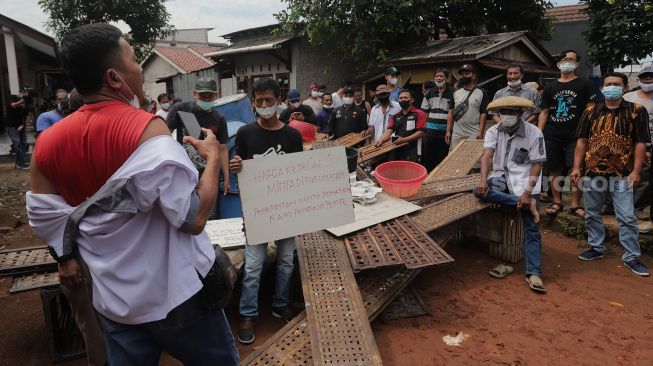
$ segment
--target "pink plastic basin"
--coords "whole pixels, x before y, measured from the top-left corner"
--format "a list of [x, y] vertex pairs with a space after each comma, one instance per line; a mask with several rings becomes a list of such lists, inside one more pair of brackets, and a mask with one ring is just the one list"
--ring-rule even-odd
[[316, 132], [316, 126], [310, 123], [305, 122], [296, 120], [289, 121], [289, 126], [295, 128], [301, 133], [303, 142], [311, 142], [315, 140]]
[[391, 161], [379, 165], [375, 170], [375, 176], [384, 191], [394, 196], [401, 198], [413, 196], [418, 192], [421, 185], [427, 176], [427, 171], [423, 166], [417, 163], [406, 161]]

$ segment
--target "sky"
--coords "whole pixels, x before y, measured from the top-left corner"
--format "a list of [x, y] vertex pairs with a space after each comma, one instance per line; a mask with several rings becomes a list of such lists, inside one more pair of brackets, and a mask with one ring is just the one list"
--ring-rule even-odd
[[[177, 29], [192, 28], [214, 28], [209, 34], [209, 42], [221, 42], [225, 41], [219, 36], [232, 32], [244, 29], [277, 23], [273, 14], [285, 9], [287, 3], [277, 0], [168, 0], [166, 4], [168, 11], [171, 15], [171, 22]], [[20, 22], [47, 34], [52, 34], [45, 29], [44, 24], [47, 18], [38, 5], [36, 0], [0, 0], [0, 14]], [[569, 5], [578, 3], [578, 0], [554, 0], [555, 5]], [[118, 24], [122, 31], [127, 32], [129, 27]]]

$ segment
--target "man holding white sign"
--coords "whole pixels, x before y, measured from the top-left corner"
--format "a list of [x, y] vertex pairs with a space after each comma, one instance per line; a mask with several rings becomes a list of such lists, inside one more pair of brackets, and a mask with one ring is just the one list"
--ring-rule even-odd
[[[254, 101], [258, 117], [257, 123], [247, 125], [239, 129], [236, 138], [236, 156], [230, 162], [230, 170], [236, 174], [242, 170], [242, 159], [248, 160], [273, 155], [281, 155], [303, 151], [301, 135], [298, 131], [286, 125], [279, 120], [276, 113], [277, 101], [280, 95], [280, 86], [275, 80], [268, 78], [257, 80], [253, 85]], [[238, 333], [238, 340], [245, 345], [253, 342], [255, 338], [254, 330], [255, 322], [258, 317], [258, 298], [260, 278], [267, 252], [267, 242], [256, 245], [246, 245], [245, 267], [239, 311], [242, 318]], [[294, 267], [293, 258], [295, 247], [295, 237], [275, 241], [277, 248], [276, 271], [276, 282], [272, 305], [274, 316], [288, 321], [294, 316], [293, 312], [289, 307], [289, 292], [290, 282]]]

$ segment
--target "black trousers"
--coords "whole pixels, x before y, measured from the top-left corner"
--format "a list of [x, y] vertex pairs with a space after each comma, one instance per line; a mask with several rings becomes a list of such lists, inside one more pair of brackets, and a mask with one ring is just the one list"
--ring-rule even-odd
[[431, 172], [435, 167], [441, 163], [444, 158], [448, 155], [450, 145], [445, 142], [444, 136], [441, 137], [437, 136], [425, 136], [423, 139], [422, 162], [428, 172]]

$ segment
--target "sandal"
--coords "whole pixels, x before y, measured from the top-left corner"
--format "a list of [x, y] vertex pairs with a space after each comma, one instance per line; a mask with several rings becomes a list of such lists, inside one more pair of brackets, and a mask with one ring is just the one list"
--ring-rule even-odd
[[531, 289], [532, 290], [538, 293], [546, 293], [547, 291], [543, 284], [542, 279], [537, 275], [532, 274], [532, 275], [526, 277], [526, 281]]
[[489, 274], [493, 277], [500, 279], [501, 279], [510, 274], [514, 271], [513, 267], [508, 265], [500, 264], [489, 271]]
[[[585, 211], [583, 207], [571, 207], [569, 211], [571, 215], [581, 218], [584, 218], [585, 216]], [[577, 212], [580, 210], [584, 211], [583, 212], [583, 215], [581, 215]]]
[[555, 203], [555, 202], [546, 207], [545, 209], [545, 213], [552, 216], [556, 216], [558, 214], [563, 211], [564, 207], [561, 203]]

